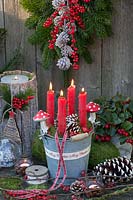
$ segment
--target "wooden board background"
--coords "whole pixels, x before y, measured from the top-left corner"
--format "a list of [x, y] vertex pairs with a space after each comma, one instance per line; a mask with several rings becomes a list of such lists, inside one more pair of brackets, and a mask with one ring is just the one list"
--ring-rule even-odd
[[[107, 40], [97, 40], [95, 44], [91, 47], [91, 51], [94, 62], [91, 64], [86, 64], [82, 58], [80, 60], [81, 67], [79, 71], [72, 71], [69, 79], [74, 78], [77, 89], [77, 95], [83, 86], [88, 93], [88, 101], [94, 100], [92, 99], [101, 95], [107, 96], [111, 96], [116, 94], [116, 92], [120, 92], [124, 95], [133, 96], [133, 28], [133, 0], [113, 0], [115, 9], [113, 19], [113, 29], [114, 35], [110, 38], [105, 39]], [[28, 15], [22, 8], [19, 3], [19, 0], [0, 0], [0, 27], [5, 27], [7, 30], [7, 36], [6, 40], [0, 46], [0, 67], [3, 67], [11, 58], [13, 51], [17, 48], [21, 48], [24, 59], [24, 63], [20, 66], [16, 66], [16, 69], [23, 69], [28, 71], [32, 71], [36, 73], [38, 82], [38, 88], [39, 108], [46, 110], [46, 92], [48, 88], [50, 80], [52, 81], [57, 98], [60, 90], [64, 87], [63, 80], [63, 73], [53, 64], [50, 70], [46, 71], [42, 68], [41, 64], [41, 56], [40, 52], [38, 48], [29, 44], [27, 40], [31, 32], [25, 27], [24, 22]]]

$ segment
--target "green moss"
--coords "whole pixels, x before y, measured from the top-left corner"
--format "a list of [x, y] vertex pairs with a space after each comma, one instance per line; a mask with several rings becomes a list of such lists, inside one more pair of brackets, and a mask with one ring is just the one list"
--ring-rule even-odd
[[32, 185], [32, 184], [27, 186], [26, 189], [30, 190], [33, 189], [48, 189], [48, 185], [47, 185], [43, 183], [43, 184], [36, 185]]
[[37, 161], [41, 161], [46, 162], [46, 158], [44, 148], [43, 141], [40, 139], [39, 138], [40, 130], [37, 130], [34, 134], [32, 146], [32, 155]]
[[95, 166], [99, 163], [105, 161], [107, 159], [109, 159], [120, 156], [118, 149], [110, 142], [95, 142], [93, 141], [92, 143], [90, 155], [89, 162], [89, 168], [93, 168]]
[[22, 180], [18, 178], [12, 177], [1, 177], [0, 180], [0, 188], [5, 189], [21, 189], [22, 185]]

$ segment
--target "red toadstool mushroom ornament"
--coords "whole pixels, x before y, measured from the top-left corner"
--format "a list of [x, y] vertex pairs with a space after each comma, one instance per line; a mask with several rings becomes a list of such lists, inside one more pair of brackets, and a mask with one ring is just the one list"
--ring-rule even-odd
[[96, 117], [96, 112], [100, 111], [100, 107], [99, 104], [97, 104], [93, 102], [89, 102], [86, 106], [86, 111], [90, 113], [90, 116], [88, 120], [93, 124], [95, 123]]
[[46, 123], [46, 121], [49, 117], [50, 115], [42, 110], [40, 110], [33, 118], [34, 121], [39, 122], [40, 122], [41, 135], [43, 135], [47, 133], [48, 127]]

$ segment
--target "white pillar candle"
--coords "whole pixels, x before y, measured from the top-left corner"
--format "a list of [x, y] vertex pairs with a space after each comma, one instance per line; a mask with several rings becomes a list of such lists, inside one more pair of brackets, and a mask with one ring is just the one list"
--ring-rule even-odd
[[10, 84], [20, 84], [28, 82], [28, 77], [24, 75], [16, 74], [14, 75], [6, 75], [2, 77], [1, 78], [1, 83]]

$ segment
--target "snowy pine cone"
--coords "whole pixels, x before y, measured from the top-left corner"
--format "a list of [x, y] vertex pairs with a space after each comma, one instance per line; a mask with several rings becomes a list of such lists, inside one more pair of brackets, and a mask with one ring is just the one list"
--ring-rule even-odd
[[67, 35], [67, 31], [62, 31], [64, 32], [61, 32], [58, 36], [56, 40], [55, 45], [60, 48], [64, 46], [65, 44], [66, 46], [66, 44], [70, 39], [68, 33]]
[[70, 191], [73, 193], [75, 193], [82, 192], [80, 193], [84, 192], [85, 188], [86, 188], [85, 183], [84, 181], [80, 180], [76, 180], [76, 181], [72, 183], [70, 187]]
[[70, 59], [67, 57], [63, 57], [59, 59], [57, 63], [57, 67], [58, 66], [60, 70], [68, 70], [70, 68], [71, 62], [70, 64]]
[[61, 16], [56, 16], [54, 19], [54, 25], [57, 26], [58, 26], [60, 21], [61, 21]]
[[69, 55], [70, 56], [72, 54], [73, 50], [69, 45], [63, 45], [65, 46], [61, 47], [61, 54], [64, 56], [68, 56]]
[[59, 8], [61, 4], [65, 4], [65, 0], [52, 0], [52, 4], [55, 9], [58, 9]]
[[94, 171], [95, 175], [102, 175], [103, 179], [103, 181], [105, 184], [111, 182], [120, 181], [125, 180], [123, 181], [127, 181], [131, 179], [133, 175], [133, 164], [130, 160], [125, 157], [117, 157], [119, 158], [115, 158], [104, 161], [106, 162], [101, 163], [94, 167]]

